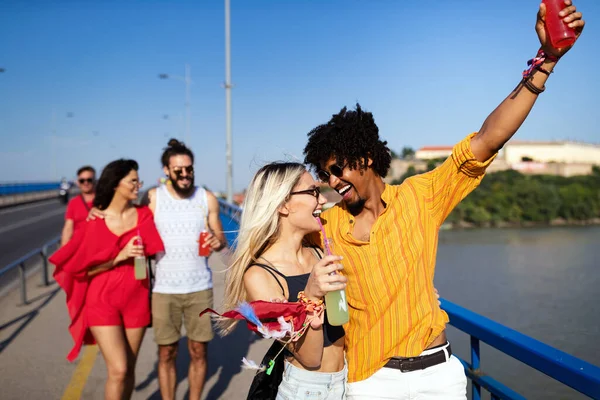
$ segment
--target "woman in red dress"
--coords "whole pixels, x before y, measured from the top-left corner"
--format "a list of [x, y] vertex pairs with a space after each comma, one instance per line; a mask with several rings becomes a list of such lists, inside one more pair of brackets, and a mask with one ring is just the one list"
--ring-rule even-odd
[[148, 278], [136, 279], [134, 273], [134, 257], [149, 256], [165, 249], [154, 224], [153, 216], [148, 207], [137, 207], [132, 202], [137, 199], [141, 183], [138, 176], [138, 165], [136, 161], [120, 159], [112, 162], [105, 167], [98, 182], [94, 206], [105, 212], [105, 218], [87, 222], [68, 244], [54, 253], [50, 260], [56, 267], [54, 278], [66, 292], [68, 310], [72, 320], [69, 330], [76, 344], [67, 357], [69, 361], [75, 360], [83, 344], [98, 344], [107, 366], [108, 375], [105, 387], [105, 399], [130, 399], [135, 381], [134, 374], [136, 359], [147, 326], [151, 321]]

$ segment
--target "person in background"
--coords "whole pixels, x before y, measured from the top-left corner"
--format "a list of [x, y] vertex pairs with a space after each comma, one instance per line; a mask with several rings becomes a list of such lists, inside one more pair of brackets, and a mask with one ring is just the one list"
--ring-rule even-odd
[[62, 230], [61, 241], [61, 246], [67, 244], [72, 237], [76, 229], [80, 228], [85, 221], [92, 206], [95, 196], [95, 169], [88, 165], [80, 168], [77, 172], [77, 185], [80, 190], [80, 194], [70, 200], [67, 206], [64, 225]]

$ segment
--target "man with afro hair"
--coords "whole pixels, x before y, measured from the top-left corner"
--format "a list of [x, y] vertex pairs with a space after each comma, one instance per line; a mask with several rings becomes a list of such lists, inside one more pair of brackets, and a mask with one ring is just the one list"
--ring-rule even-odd
[[[389, 170], [391, 157], [387, 142], [381, 140], [372, 114], [363, 110], [358, 103], [353, 111], [344, 108], [326, 123], [318, 126], [308, 133], [308, 142], [304, 150], [305, 162], [316, 171], [318, 178], [343, 196], [340, 202], [320, 215], [327, 237], [333, 241], [335, 254], [343, 256], [344, 272], [348, 279], [346, 290], [350, 319], [344, 327], [346, 332], [345, 348], [348, 365], [348, 399], [466, 399], [466, 378], [462, 363], [453, 355], [445, 334], [448, 316], [439, 306], [433, 286], [439, 229], [454, 207], [480, 184], [487, 168], [503, 145], [514, 135], [529, 113], [556, 63], [570, 48], [553, 49], [545, 32], [545, 8], [541, 5], [535, 30], [542, 46], [532, 67], [524, 73], [524, 78], [502, 103], [489, 115], [478, 132], [470, 134], [456, 145], [448, 159], [432, 171], [408, 178], [401, 185], [388, 185], [383, 180]], [[574, 6], [567, 0], [563, 18], [580, 34], [584, 24]]]

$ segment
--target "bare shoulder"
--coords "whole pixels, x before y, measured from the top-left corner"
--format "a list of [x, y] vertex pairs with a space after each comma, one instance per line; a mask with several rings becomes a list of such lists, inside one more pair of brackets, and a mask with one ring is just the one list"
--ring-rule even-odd
[[250, 301], [261, 300], [270, 301], [274, 299], [284, 299], [286, 293], [282, 293], [282, 289], [281, 284], [285, 289], [286, 283], [282, 278], [273, 275], [267, 270], [256, 265], [248, 267], [243, 277], [243, 282]]
[[219, 203], [217, 197], [210, 190], [206, 189], [205, 188], [206, 192], [207, 200], [209, 208], [212, 211], [218, 211], [219, 209]]

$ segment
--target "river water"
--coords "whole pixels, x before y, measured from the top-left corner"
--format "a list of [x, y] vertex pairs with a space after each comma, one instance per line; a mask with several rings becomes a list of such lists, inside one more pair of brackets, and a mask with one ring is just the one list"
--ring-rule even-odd
[[[441, 296], [446, 299], [595, 365], [600, 366], [600, 307], [597, 296], [600, 291], [600, 227], [555, 227], [549, 228], [455, 230], [441, 231], [436, 270], [435, 284]], [[481, 348], [481, 366], [483, 371], [529, 399], [582, 399], [586, 397], [519, 362], [482, 343]], [[450, 327], [448, 332], [454, 350], [462, 359], [470, 360], [468, 335]]]

